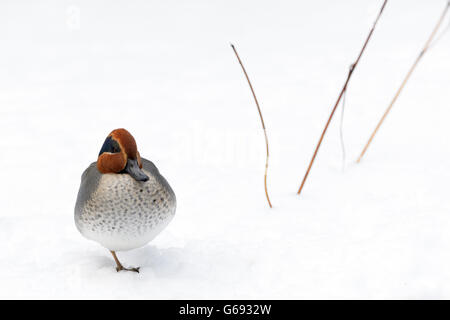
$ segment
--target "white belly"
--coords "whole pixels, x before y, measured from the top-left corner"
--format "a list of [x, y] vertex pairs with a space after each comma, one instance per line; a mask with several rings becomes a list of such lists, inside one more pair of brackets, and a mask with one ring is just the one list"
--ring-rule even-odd
[[90, 228], [86, 228], [82, 233], [88, 239], [96, 241], [109, 250], [114, 251], [125, 251], [135, 249], [144, 246], [156, 237], [169, 223], [173, 219], [173, 214], [153, 228], [148, 228], [143, 232], [135, 234], [123, 232], [102, 232], [94, 231]]

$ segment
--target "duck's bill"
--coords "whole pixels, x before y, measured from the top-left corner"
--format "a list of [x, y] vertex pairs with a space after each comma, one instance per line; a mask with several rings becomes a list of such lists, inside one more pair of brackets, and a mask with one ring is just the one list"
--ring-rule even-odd
[[149, 178], [143, 171], [139, 166], [139, 165], [136, 159], [128, 159], [124, 171], [134, 178], [135, 180], [140, 181], [147, 181], [150, 179]]

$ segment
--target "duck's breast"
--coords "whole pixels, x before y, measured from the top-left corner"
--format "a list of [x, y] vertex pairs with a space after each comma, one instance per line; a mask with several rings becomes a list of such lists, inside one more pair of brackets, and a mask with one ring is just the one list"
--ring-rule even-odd
[[80, 189], [75, 210], [75, 221], [78, 228], [84, 236], [100, 243], [109, 249], [116, 251], [133, 249], [144, 245], [153, 239], [172, 219], [175, 213], [176, 205], [175, 194], [165, 179], [161, 176], [156, 168], [150, 161], [143, 159], [143, 170], [149, 176], [149, 180], [145, 182], [137, 181], [127, 174], [100, 174], [95, 166], [91, 165], [83, 175]]

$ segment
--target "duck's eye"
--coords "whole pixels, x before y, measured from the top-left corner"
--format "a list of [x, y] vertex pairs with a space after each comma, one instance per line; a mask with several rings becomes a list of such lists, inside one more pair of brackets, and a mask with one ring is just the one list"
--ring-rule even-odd
[[117, 141], [116, 141], [111, 137], [107, 137], [100, 151], [99, 156], [103, 153], [105, 152], [112, 153], [119, 153], [121, 150], [119, 145]]

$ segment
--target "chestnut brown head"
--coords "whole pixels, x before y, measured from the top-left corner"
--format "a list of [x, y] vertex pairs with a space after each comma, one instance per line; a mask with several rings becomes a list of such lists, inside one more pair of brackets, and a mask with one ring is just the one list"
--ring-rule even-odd
[[146, 181], [150, 178], [142, 171], [142, 164], [135, 140], [131, 134], [126, 129], [115, 129], [107, 137], [100, 151], [97, 162], [97, 168], [102, 173], [130, 174], [136, 181]]

